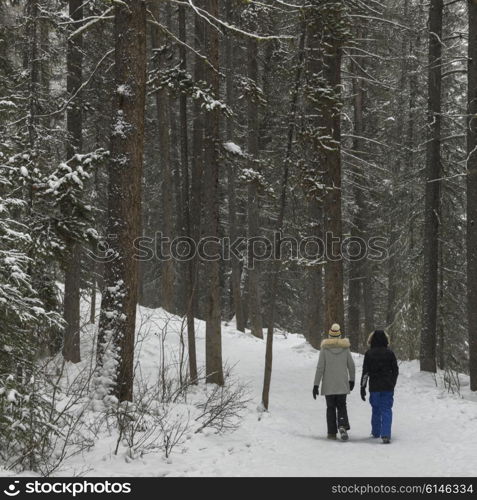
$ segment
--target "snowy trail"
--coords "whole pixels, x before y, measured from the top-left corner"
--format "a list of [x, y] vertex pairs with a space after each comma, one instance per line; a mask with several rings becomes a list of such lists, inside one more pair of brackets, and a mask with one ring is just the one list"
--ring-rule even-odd
[[[477, 471], [477, 398], [464, 387], [465, 400], [436, 388], [433, 377], [419, 373], [417, 362], [401, 363], [394, 410], [393, 441], [390, 446], [370, 438], [370, 405], [361, 401], [358, 386], [349, 396], [348, 405], [351, 427], [349, 442], [326, 440], [325, 398], [321, 396], [314, 401], [311, 393], [318, 354], [299, 335], [276, 335], [270, 409], [259, 421], [257, 407], [261, 396], [265, 342], [236, 331], [231, 326], [223, 326], [223, 357], [229, 366], [234, 365], [235, 376], [249, 385], [251, 400], [240, 427], [236, 432], [217, 435], [210, 431], [193, 435], [166, 460], [156, 453], [130, 462], [112, 453], [113, 442], [106, 438], [91, 451], [73, 459], [60, 474], [162, 476], [435, 476], [458, 476], [475, 475]], [[142, 350], [143, 364], [152, 368], [157, 356], [157, 349], [146, 341]], [[198, 321], [198, 346], [199, 362], [203, 363], [205, 325]], [[354, 355], [358, 378], [361, 374], [362, 356]]]
[[[431, 376], [419, 374], [416, 363], [403, 363], [396, 393], [394, 415], [393, 442], [389, 447], [369, 438], [370, 405], [361, 401], [358, 390], [354, 390], [347, 400], [351, 425], [350, 442], [331, 442], [326, 439], [325, 398], [321, 396], [314, 401], [311, 394], [313, 378], [318, 354], [300, 338], [291, 335], [286, 339], [278, 336], [275, 343], [273, 377], [270, 412], [259, 421], [253, 408], [240, 429], [232, 435], [219, 437], [209, 436], [207, 448], [195, 453], [196, 461], [188, 455], [187, 462], [195, 465], [173, 471], [174, 475], [191, 475], [212, 474], [216, 475], [301, 476], [420, 476], [476, 475], [477, 469], [477, 403], [452, 397], [436, 388]], [[237, 362], [237, 370], [248, 377], [254, 390], [255, 401], [259, 401], [263, 372], [264, 342], [237, 333], [226, 332], [224, 346], [225, 357], [231, 362]], [[361, 373], [362, 356], [354, 355], [358, 375]]]

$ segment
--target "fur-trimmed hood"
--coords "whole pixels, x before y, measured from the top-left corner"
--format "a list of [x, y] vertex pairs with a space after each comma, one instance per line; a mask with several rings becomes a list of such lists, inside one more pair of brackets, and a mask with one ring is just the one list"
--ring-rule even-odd
[[376, 342], [373, 342], [373, 338], [375, 334], [380, 335], [380, 340], [377, 345], [384, 346], [387, 344], [386, 346], [390, 344], [390, 338], [387, 332], [380, 330], [376, 330], [371, 333], [368, 338], [367, 342], [369, 346], [371, 346]]
[[342, 349], [350, 348], [350, 342], [348, 338], [327, 338], [329, 339], [324, 339], [321, 343], [320, 349], [321, 348], [344, 348]]

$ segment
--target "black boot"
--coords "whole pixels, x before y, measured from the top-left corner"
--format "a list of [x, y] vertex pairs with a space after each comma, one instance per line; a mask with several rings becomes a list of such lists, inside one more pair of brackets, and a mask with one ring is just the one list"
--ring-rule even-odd
[[344, 426], [340, 426], [342, 427], [339, 427], [339, 430], [342, 442], [343, 441], [347, 441], [349, 438], [346, 428]]

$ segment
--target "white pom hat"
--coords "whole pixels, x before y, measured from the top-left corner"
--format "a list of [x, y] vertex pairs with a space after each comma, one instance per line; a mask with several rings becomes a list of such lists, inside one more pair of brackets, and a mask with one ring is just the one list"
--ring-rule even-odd
[[329, 335], [333, 337], [337, 337], [341, 335], [340, 326], [339, 324], [335, 323], [333, 323], [328, 333]]

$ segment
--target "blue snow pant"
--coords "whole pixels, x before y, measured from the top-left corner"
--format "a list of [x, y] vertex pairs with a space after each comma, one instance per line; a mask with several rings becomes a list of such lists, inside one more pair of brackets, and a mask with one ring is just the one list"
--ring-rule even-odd
[[372, 435], [375, 437], [391, 437], [392, 416], [393, 396], [395, 391], [384, 391], [382, 392], [370, 392], [370, 396], [369, 400], [372, 407]]

